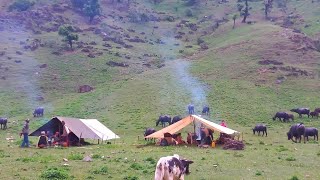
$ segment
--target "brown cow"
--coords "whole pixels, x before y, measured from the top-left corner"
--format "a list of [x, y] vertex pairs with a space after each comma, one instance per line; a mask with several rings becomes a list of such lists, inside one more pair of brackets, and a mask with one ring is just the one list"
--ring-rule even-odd
[[189, 164], [191, 164], [194, 162], [185, 159], [181, 159], [179, 155], [176, 154], [172, 156], [161, 157], [157, 163], [156, 167], [155, 176], [154, 180], [184, 180], [184, 176], [185, 174], [189, 174]]

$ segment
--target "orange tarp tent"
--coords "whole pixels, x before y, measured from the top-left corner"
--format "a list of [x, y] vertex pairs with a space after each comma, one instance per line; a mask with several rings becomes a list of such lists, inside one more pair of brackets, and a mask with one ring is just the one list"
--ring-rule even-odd
[[237, 131], [221, 126], [218, 124], [214, 123], [196, 115], [190, 115], [192, 116], [188, 116], [181, 120], [156, 132], [145, 137], [146, 138], [162, 138], [164, 137], [164, 133], [168, 133], [173, 134], [179, 131], [194, 121], [197, 121], [203, 124], [209, 128], [222, 133], [228, 134], [232, 136], [240, 136], [240, 133]]

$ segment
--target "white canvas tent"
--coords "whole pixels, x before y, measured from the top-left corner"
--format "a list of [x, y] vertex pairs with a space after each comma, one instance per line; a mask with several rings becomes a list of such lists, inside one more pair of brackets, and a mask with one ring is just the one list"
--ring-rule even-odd
[[188, 116], [181, 120], [156, 132], [145, 137], [146, 138], [162, 138], [164, 137], [164, 133], [168, 133], [173, 134], [179, 131], [194, 121], [197, 121], [203, 124], [209, 128], [215, 130], [213, 131], [218, 131], [218, 132], [227, 134], [232, 136], [233, 137], [237, 136], [239, 137], [240, 136], [240, 132], [236, 131], [231, 129], [212, 122], [205, 119], [196, 115], [190, 115], [192, 116]]

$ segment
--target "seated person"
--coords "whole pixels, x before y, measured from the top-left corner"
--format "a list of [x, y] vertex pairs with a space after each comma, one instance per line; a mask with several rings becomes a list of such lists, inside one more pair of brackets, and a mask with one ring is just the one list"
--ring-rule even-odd
[[59, 145], [60, 140], [60, 136], [59, 132], [56, 132], [53, 137], [53, 142], [52, 140], [53, 145]]
[[41, 131], [41, 136], [40, 134], [39, 139], [37, 145], [38, 148], [46, 148], [48, 144], [48, 139], [45, 133], [45, 131]]
[[51, 132], [49, 131], [47, 131], [47, 134], [46, 134], [48, 138], [48, 146], [52, 146], [53, 138], [53, 136]]
[[163, 146], [176, 145], [177, 143], [173, 138], [171, 134], [169, 133], [164, 133], [164, 138], [162, 138], [160, 142], [160, 146]]
[[181, 133], [177, 133], [179, 134], [174, 134], [173, 137], [177, 143], [178, 144], [186, 144], [185, 140], [184, 142], [181, 135]]

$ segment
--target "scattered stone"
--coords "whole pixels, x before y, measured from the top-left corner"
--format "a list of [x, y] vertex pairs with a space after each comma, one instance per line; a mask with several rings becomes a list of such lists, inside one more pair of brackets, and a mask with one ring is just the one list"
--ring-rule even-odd
[[1, 51], [0, 53], [0, 57], [1, 56], [5, 55], [5, 51]]
[[89, 92], [93, 90], [93, 87], [92, 87], [88, 85], [81, 85], [83, 86], [79, 86], [78, 91], [78, 93], [84, 93]]
[[64, 162], [68, 162], [68, 159], [64, 158], [63, 159]]
[[86, 162], [92, 162], [92, 158], [89, 156], [87, 156], [83, 158], [83, 161]]
[[91, 53], [90, 52], [87, 56], [91, 58], [95, 58], [95, 55]]
[[24, 54], [20, 51], [16, 51], [16, 54], [20, 55]]
[[15, 60], [15, 63], [21, 63], [23, 61], [19, 60]]
[[110, 61], [106, 63], [108, 65], [112, 67], [118, 66], [121, 67], [128, 67], [129, 65], [123, 62], [120, 62]]
[[88, 53], [91, 51], [89, 49], [85, 48], [80, 51]]
[[278, 65], [283, 65], [283, 63], [275, 60], [262, 60], [258, 62], [258, 64], [263, 65], [271, 65], [269, 64]]
[[62, 55], [61, 52], [55, 51], [54, 51], [51, 53], [58, 56]]
[[42, 68], [46, 68], [47, 66], [47, 64], [43, 64], [38, 67]]

